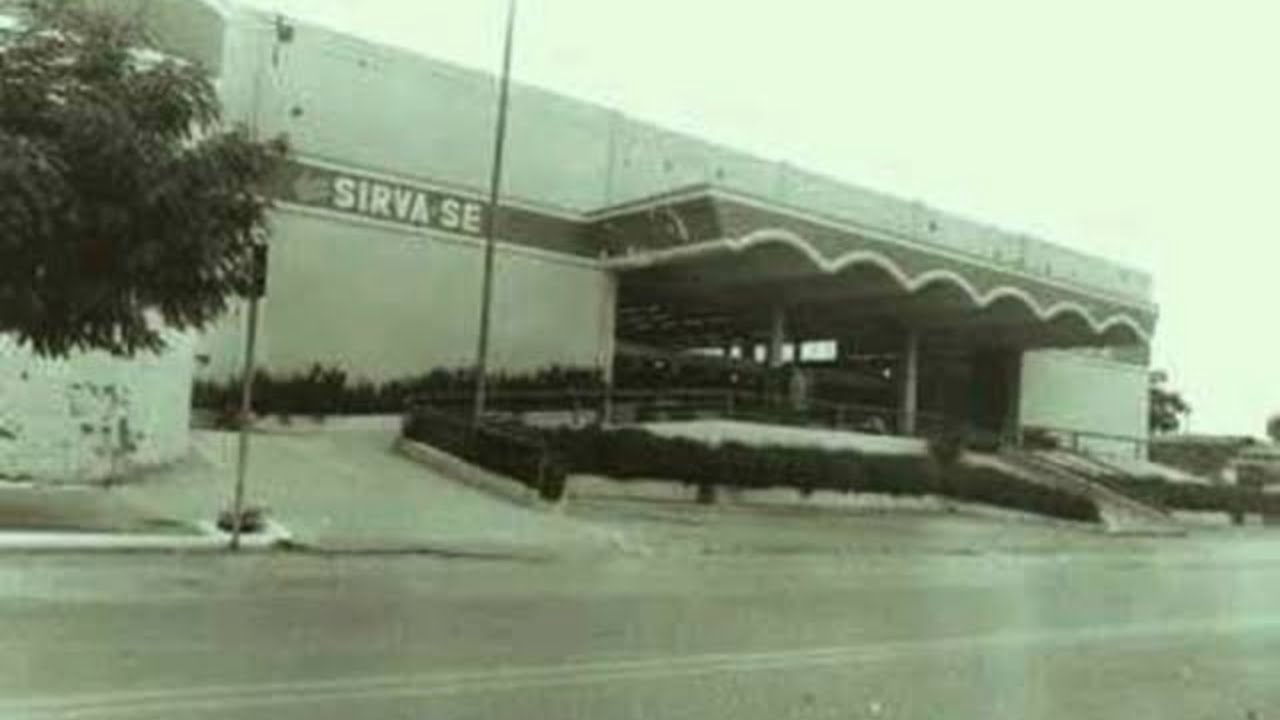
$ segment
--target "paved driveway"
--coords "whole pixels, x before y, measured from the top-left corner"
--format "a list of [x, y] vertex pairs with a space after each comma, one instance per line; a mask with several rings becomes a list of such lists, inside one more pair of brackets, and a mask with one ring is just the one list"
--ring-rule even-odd
[[[252, 437], [247, 497], [249, 504], [263, 505], [304, 544], [324, 549], [357, 551], [428, 549], [476, 553], [539, 554], [602, 550], [614, 544], [614, 539], [597, 525], [545, 510], [512, 505], [440, 476], [391, 450], [395, 432], [379, 430], [342, 430], [291, 434], [259, 434]], [[180, 465], [114, 491], [151, 513], [189, 520], [208, 520], [230, 504], [236, 460], [236, 436], [230, 433], [195, 431], [192, 458]]]

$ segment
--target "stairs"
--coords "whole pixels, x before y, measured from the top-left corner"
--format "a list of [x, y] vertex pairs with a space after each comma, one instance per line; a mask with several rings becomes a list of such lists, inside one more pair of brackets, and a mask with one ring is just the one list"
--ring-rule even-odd
[[1104, 524], [1109, 532], [1118, 534], [1183, 535], [1185, 531], [1168, 512], [1098, 482], [1096, 478], [1116, 475], [1118, 471], [1105, 463], [1080, 454], [1063, 451], [1041, 451], [1008, 450], [1000, 452], [999, 459], [1008, 469], [1031, 481], [1090, 498], [1097, 504]]

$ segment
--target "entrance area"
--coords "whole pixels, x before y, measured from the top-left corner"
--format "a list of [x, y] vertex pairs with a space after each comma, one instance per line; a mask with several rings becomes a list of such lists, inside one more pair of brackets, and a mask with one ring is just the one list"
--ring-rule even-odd
[[926, 434], [945, 427], [958, 427], [1005, 440], [1018, 435], [1024, 354], [1040, 349], [1121, 346], [1139, 344], [1143, 340], [1123, 325], [1099, 331], [1085, 317], [1065, 311], [1045, 319], [1015, 291], [979, 303], [965, 282], [943, 272], [926, 282], [907, 284], [891, 269], [877, 262], [853, 263], [835, 273], [818, 267], [788, 244], [763, 244], [746, 250], [681, 256], [664, 263], [618, 264], [617, 338], [620, 367], [666, 367], [673, 385], [686, 385], [676, 368], [699, 367], [700, 380], [756, 389], [780, 406], [839, 404], [862, 410], [870, 430], [901, 435]]

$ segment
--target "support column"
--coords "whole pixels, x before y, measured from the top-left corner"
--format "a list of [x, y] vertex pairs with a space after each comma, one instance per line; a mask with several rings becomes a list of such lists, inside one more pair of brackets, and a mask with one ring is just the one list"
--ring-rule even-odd
[[1005, 441], [1021, 446], [1021, 385], [1023, 354], [1022, 349], [1010, 349], [1009, 354], [1009, 361], [1006, 377], [1008, 391], [1005, 427], [1003, 429]]
[[767, 367], [776, 368], [782, 365], [783, 348], [786, 337], [786, 312], [784, 307], [780, 304], [774, 306], [772, 312], [770, 337], [767, 348], [766, 361]]
[[908, 329], [906, 333], [901, 366], [902, 375], [899, 435], [914, 435], [917, 429], [919, 370], [919, 350], [920, 340], [918, 330]]
[[770, 332], [766, 349], [766, 365], [768, 369], [765, 386], [767, 402], [772, 405], [780, 404], [785, 401], [786, 388], [777, 371], [783, 364], [783, 349], [786, 337], [786, 313], [785, 308], [781, 303], [773, 305]]
[[612, 423], [614, 413], [613, 402], [614, 378], [616, 355], [616, 333], [617, 299], [619, 278], [613, 273], [605, 273], [603, 287], [600, 296], [597, 350], [597, 363], [600, 371], [603, 388], [600, 411], [600, 420], [602, 424]]

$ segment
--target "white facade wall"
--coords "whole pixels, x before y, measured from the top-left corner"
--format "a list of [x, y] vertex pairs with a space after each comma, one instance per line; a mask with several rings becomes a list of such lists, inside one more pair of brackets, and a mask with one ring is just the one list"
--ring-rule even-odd
[[[261, 308], [258, 354], [259, 366], [277, 373], [304, 370], [315, 363], [343, 368], [352, 376], [380, 382], [424, 373], [434, 369], [466, 367], [473, 363], [477, 344], [483, 245], [473, 240], [379, 227], [360, 221], [341, 220], [318, 213], [289, 210], [275, 214], [267, 297]], [[605, 369], [612, 339], [612, 301], [610, 279], [590, 262], [511, 248], [496, 255], [490, 365], [495, 371], [530, 372], [553, 365]], [[223, 379], [239, 374], [243, 356], [245, 314], [242, 306], [202, 339], [198, 353], [209, 361], [201, 369], [202, 376]]]
[[182, 457], [187, 452], [193, 360], [193, 339], [187, 334], [169, 333], [169, 349], [162, 354], [125, 359], [95, 352], [60, 360], [41, 359], [8, 337], [0, 337], [0, 478], [73, 483], [99, 480], [138, 468], [164, 464]]
[[[98, 352], [77, 354], [60, 360], [40, 358], [9, 336], [0, 336], [0, 479], [20, 479], [58, 483], [92, 482], [123, 474], [138, 468], [165, 464], [184, 456], [188, 448], [195, 337], [185, 333], [167, 332], [168, 350], [158, 355], [148, 354], [129, 359]], [[145, 10], [157, 34], [168, 40], [166, 47], [217, 70], [221, 49], [223, 12], [211, 4], [180, 2], [151, 3], [141, 0], [86, 0], [92, 4], [130, 15]]]
[[[1148, 370], [1145, 366], [1129, 364], [1081, 353], [1058, 350], [1045, 350], [1025, 353], [1022, 366], [1020, 406], [1020, 423], [1024, 426], [1034, 426], [1143, 439], [1148, 438]], [[1131, 457], [1138, 453], [1133, 440], [1112, 440], [1082, 437], [1080, 449], [1105, 454], [1123, 454]], [[1145, 444], [1140, 452], [1145, 458]]]
[[[518, 84], [512, 97], [504, 198], [533, 208], [573, 215], [702, 182], [817, 215], [835, 216], [1015, 269], [1132, 298], [1150, 298], [1149, 278], [1145, 274], [1043, 242], [641, 122], [615, 111]], [[220, 84], [229, 119], [251, 123], [262, 136], [286, 135], [298, 157], [480, 195], [486, 192], [497, 88], [493, 76], [286, 18], [287, 39], [280, 39], [276, 15], [216, 2], [226, 9]], [[278, 213], [268, 302], [264, 315], [263, 357], [274, 369], [300, 369], [313, 362], [341, 362], [359, 373], [377, 377], [468, 363], [474, 350], [474, 312], [481, 280], [475, 247], [423, 234], [413, 237], [383, 228], [283, 211]], [[499, 290], [509, 295], [495, 306], [495, 369], [518, 370], [549, 361], [568, 364], [605, 354], [595, 318], [610, 281], [577, 261], [533, 257], [501, 252]], [[215, 374], [235, 373], [240, 350], [242, 319], [232, 318], [201, 345]], [[305, 281], [303, 269], [342, 297], [313, 297], [317, 280]], [[328, 322], [325, 334], [311, 327], [322, 316]]]
[[[922, 204], [816, 174], [627, 117], [623, 113], [518, 83], [512, 89], [505, 196], [544, 206], [584, 212], [698, 184], [708, 184], [813, 214], [833, 217], [1014, 269], [1133, 299], [1150, 300], [1152, 287], [1146, 274], [1100, 258], [940, 211]], [[245, 119], [254, 108], [263, 134], [288, 133], [298, 151], [340, 163], [482, 191], [487, 185], [497, 87], [491, 75], [291, 20], [295, 34], [274, 53], [275, 16], [240, 8], [232, 14], [224, 64], [229, 94]]]
[[[487, 76], [298, 23], [289, 42], [278, 42], [274, 17], [244, 10], [230, 15], [220, 88], [229, 118], [254, 125], [262, 138], [284, 134], [297, 157], [482, 196], [488, 177], [492, 143], [493, 85]], [[299, 372], [315, 364], [342, 367], [353, 377], [381, 381], [471, 365], [477, 345], [483, 245], [479, 240], [282, 205], [273, 215], [267, 297], [261, 307], [258, 366], [277, 373]], [[499, 239], [489, 365], [496, 372], [531, 372], [553, 365], [605, 369], [612, 354], [612, 281], [593, 260], [530, 250]], [[544, 212], [563, 213], [604, 203], [608, 111], [521, 86], [513, 96], [505, 198], [523, 198]], [[241, 305], [202, 338], [198, 351], [202, 377], [225, 379], [241, 373], [246, 310]]]

